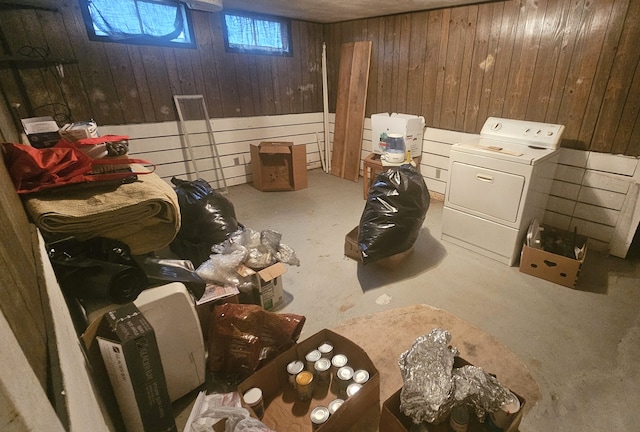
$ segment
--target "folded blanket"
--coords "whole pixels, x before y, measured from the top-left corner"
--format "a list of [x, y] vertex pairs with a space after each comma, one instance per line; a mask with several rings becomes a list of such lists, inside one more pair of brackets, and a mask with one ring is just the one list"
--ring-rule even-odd
[[[25, 206], [35, 224], [45, 232], [74, 236], [81, 240], [97, 237], [105, 237], [121, 241], [128, 245], [133, 255], [140, 255], [161, 249], [169, 245], [179, 231], [181, 222], [179, 206], [176, 193], [171, 186], [154, 173], [138, 175], [138, 181], [120, 185], [115, 189], [107, 191], [88, 189], [59, 190], [54, 193], [41, 194], [25, 197]], [[144, 166], [132, 165], [134, 171], [145, 171]]]

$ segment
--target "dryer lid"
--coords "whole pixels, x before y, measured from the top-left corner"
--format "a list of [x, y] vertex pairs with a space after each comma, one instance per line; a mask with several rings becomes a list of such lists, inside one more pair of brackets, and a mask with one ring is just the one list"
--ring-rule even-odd
[[530, 165], [535, 165], [557, 154], [558, 149], [536, 148], [505, 141], [484, 138], [480, 137], [472, 140], [459, 143], [453, 145], [451, 151], [457, 151], [519, 163]]

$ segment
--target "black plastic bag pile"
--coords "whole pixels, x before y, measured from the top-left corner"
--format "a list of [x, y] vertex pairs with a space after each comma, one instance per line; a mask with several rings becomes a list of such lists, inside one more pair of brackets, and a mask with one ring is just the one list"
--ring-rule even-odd
[[182, 258], [190, 260], [196, 267], [208, 259], [213, 245], [224, 242], [230, 234], [238, 230], [239, 226], [235, 213], [234, 207], [230, 200], [217, 192], [203, 178], [192, 181], [181, 180], [173, 177], [171, 181], [177, 194], [182, 223], [179, 231], [170, 245], [171, 251]]
[[387, 170], [378, 175], [368, 192], [367, 202], [360, 220], [358, 238], [363, 264], [371, 263], [409, 250], [414, 244], [417, 238], [429, 207], [430, 197], [428, 189], [421, 174], [411, 164], [404, 164], [399, 167]]

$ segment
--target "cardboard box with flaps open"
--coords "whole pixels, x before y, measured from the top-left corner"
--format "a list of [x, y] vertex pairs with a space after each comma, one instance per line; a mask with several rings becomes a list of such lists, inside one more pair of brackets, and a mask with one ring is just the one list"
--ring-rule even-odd
[[329, 402], [337, 397], [329, 384], [328, 388], [318, 387], [310, 401], [302, 401], [298, 399], [296, 391], [291, 387], [286, 367], [292, 360], [304, 360], [306, 354], [326, 341], [332, 342], [335, 353], [345, 354], [349, 360], [349, 364], [355, 369], [363, 369], [369, 372], [370, 378], [354, 396], [347, 398], [345, 402], [317, 431], [326, 432], [343, 432], [349, 430], [357, 421], [362, 420], [371, 408], [379, 410], [380, 396], [380, 374], [366, 352], [352, 341], [328, 329], [324, 329], [292, 347], [280, 355], [239, 384], [238, 391], [242, 394], [255, 386], [262, 390], [265, 407], [265, 413], [262, 421], [274, 430], [297, 430], [302, 432], [313, 431], [309, 415], [316, 406], [327, 406]]

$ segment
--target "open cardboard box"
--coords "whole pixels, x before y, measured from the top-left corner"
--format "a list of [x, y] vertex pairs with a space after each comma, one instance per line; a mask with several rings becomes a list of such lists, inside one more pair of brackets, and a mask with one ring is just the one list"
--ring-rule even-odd
[[258, 145], [250, 145], [251, 157], [251, 162], [254, 187], [262, 191], [291, 191], [307, 188], [306, 146], [302, 145], [295, 145], [291, 142], [262, 142]]
[[[401, 388], [383, 403], [380, 419], [379, 432], [407, 432], [411, 430], [414, 425], [411, 419], [400, 410], [400, 398]], [[520, 404], [520, 409], [514, 416], [507, 427], [503, 429], [503, 432], [517, 432], [524, 413], [525, 399], [516, 393], [512, 391], [518, 397]], [[470, 421], [468, 427], [467, 432], [492, 432], [487, 421], [480, 423], [474, 413], [470, 412]], [[450, 430], [448, 420], [436, 425], [429, 425], [429, 432], [447, 432]], [[462, 367], [471, 364], [459, 356], [454, 358], [454, 368]]]
[[564, 286], [571, 288], [575, 288], [587, 253], [587, 237], [582, 235], [578, 235], [568, 231], [550, 227], [544, 226], [541, 236], [552, 235], [568, 244], [572, 244], [579, 249], [578, 259], [572, 258], [529, 246], [525, 243], [522, 248], [519, 270], [523, 273], [527, 274]]
[[255, 288], [253, 291], [253, 298], [249, 301], [262, 307], [266, 310], [273, 310], [284, 303], [284, 294], [282, 276], [286, 271], [286, 266], [281, 262], [277, 262], [261, 270], [255, 270], [244, 265], [242, 265], [237, 269], [237, 273], [244, 278], [250, 278], [252, 284]]
[[329, 341], [334, 345], [334, 354], [341, 353], [348, 357], [350, 365], [355, 369], [366, 369], [370, 374], [370, 380], [362, 386], [360, 391], [350, 398], [330, 417], [328, 421], [315, 430], [322, 432], [345, 432], [372, 407], [379, 407], [380, 399], [380, 375], [365, 351], [350, 340], [332, 331], [324, 329], [287, 350], [239, 384], [238, 391], [242, 394], [252, 387], [257, 387], [262, 390], [265, 408], [265, 413], [262, 422], [274, 430], [294, 430], [302, 432], [313, 430], [309, 416], [315, 406], [327, 406], [329, 402], [337, 397], [332, 385], [326, 384], [315, 389], [313, 398], [309, 401], [300, 401], [295, 390], [290, 387], [286, 366], [293, 360], [304, 360], [305, 355], [325, 341]]

